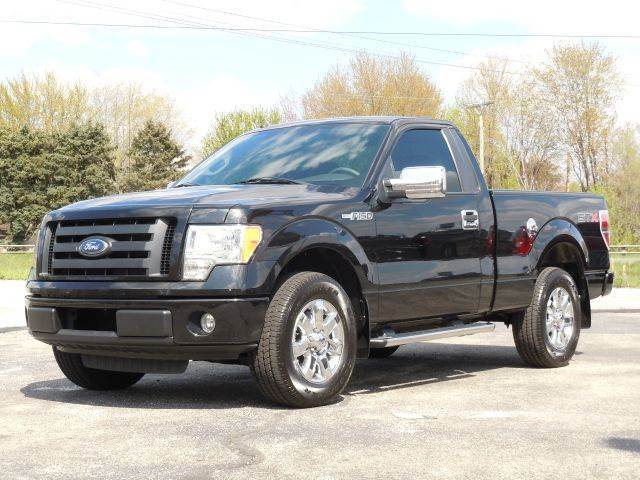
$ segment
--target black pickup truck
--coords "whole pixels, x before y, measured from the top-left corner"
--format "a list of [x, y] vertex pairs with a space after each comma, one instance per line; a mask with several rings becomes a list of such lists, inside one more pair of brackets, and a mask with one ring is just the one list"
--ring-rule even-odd
[[182, 373], [190, 360], [248, 364], [262, 393], [272, 401], [298, 407], [322, 405], [334, 401], [349, 381], [356, 358], [387, 357], [403, 344], [491, 331], [496, 321], [511, 325], [517, 350], [527, 364], [538, 367], [566, 366], [575, 351], [581, 329], [591, 326], [590, 299], [610, 293], [613, 282], [609, 259], [610, 225], [604, 198], [591, 194], [490, 191], [466, 141], [452, 123], [422, 118], [368, 117], [292, 123], [247, 133], [220, 149], [167, 189], [87, 200], [50, 212], [42, 222], [37, 249], [37, 263], [29, 279], [26, 306], [28, 327], [34, 338], [49, 344], [63, 373], [79, 387], [101, 390], [131, 387], [147, 373]]

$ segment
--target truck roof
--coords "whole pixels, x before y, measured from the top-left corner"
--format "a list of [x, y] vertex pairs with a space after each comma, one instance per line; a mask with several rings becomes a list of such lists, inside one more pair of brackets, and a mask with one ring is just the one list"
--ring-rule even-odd
[[337, 117], [322, 119], [303, 120], [283, 123], [263, 128], [266, 130], [290, 126], [330, 123], [374, 123], [381, 124], [404, 123], [426, 123], [444, 126], [455, 126], [452, 122], [444, 120], [427, 117], [413, 116], [353, 116], [351, 117]]

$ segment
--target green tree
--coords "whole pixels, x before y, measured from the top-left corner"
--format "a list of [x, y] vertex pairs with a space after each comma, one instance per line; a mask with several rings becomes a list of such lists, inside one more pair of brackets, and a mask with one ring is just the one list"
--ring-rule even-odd
[[79, 83], [71, 84], [61, 82], [53, 73], [46, 73], [41, 76], [23, 74], [0, 82], [0, 126], [16, 129], [27, 127], [33, 130], [42, 130], [48, 133], [65, 130], [73, 124], [88, 121], [92, 116], [88, 88]]
[[51, 133], [31, 130], [25, 127], [19, 130], [0, 128], [0, 221], [10, 224], [9, 234], [13, 242], [26, 241], [34, 232], [45, 213], [68, 204], [113, 192], [115, 172], [112, 147], [103, 127], [98, 124], [88, 123], [80, 126], [73, 125], [67, 131]]
[[461, 84], [456, 100], [457, 114], [453, 119], [461, 130], [474, 152], [478, 154], [480, 140], [478, 114], [472, 106], [479, 103], [494, 102], [483, 110], [484, 131], [485, 178], [489, 186], [493, 188], [517, 188], [519, 184], [505, 152], [505, 136], [503, 130], [503, 121], [508, 111], [510, 104], [509, 100], [513, 86], [513, 81], [508, 62], [504, 58], [488, 57], [478, 65], [478, 69], [466, 80]]
[[130, 162], [129, 167], [125, 170], [121, 184], [123, 191], [139, 191], [156, 189], [164, 187], [170, 182], [180, 177], [190, 158], [182, 147], [173, 139], [171, 130], [163, 124], [149, 120], [133, 139], [128, 155]]
[[614, 242], [620, 244], [640, 244], [640, 226], [637, 221], [637, 214], [640, 210], [640, 165], [640, 126], [628, 125], [615, 131], [612, 151], [615, 163], [614, 170], [597, 190], [604, 195], [607, 201], [614, 230]]
[[139, 83], [120, 83], [97, 87], [90, 87], [79, 82], [69, 83], [62, 81], [49, 71], [43, 75], [28, 75], [24, 73], [18, 76], [0, 81], [0, 126], [16, 129], [26, 126], [32, 130], [42, 130], [47, 133], [63, 132], [75, 124], [84, 124], [91, 121], [102, 124], [115, 148], [114, 155], [117, 169], [129, 167], [127, 154], [131, 147], [134, 136], [145, 124], [148, 120], [161, 121], [166, 124], [180, 141], [184, 141], [189, 133], [172, 98], [167, 96], [145, 90]]
[[615, 106], [622, 84], [617, 68], [615, 57], [605, 51], [598, 43], [582, 44], [556, 45], [548, 53], [547, 61], [539, 68], [533, 70], [534, 77], [541, 83], [541, 94], [553, 108], [554, 118], [563, 151], [570, 164], [582, 190], [588, 191], [598, 187], [612, 171], [612, 156], [611, 147], [615, 121]]
[[275, 109], [265, 109], [257, 107], [250, 111], [238, 110], [228, 113], [220, 114], [215, 117], [214, 124], [209, 133], [203, 138], [201, 150], [204, 157], [208, 156], [240, 135], [249, 131], [259, 128], [263, 128], [270, 125], [281, 123], [281, 115], [279, 111]]
[[145, 90], [142, 85], [134, 83], [119, 83], [92, 89], [90, 97], [90, 109], [92, 117], [103, 124], [115, 147], [115, 156], [117, 168], [126, 170], [132, 161], [128, 155], [132, 147], [134, 138], [149, 120], [166, 125], [171, 131], [174, 138], [183, 143], [190, 133], [183, 120], [181, 115], [172, 98], [168, 96]]
[[346, 66], [336, 65], [309, 90], [301, 98], [303, 118], [320, 118], [362, 115], [396, 115], [419, 116], [439, 116], [442, 105], [442, 95], [427, 73], [419, 67], [414, 57], [407, 53], [402, 53], [397, 57], [380, 57], [362, 52], [357, 54]]

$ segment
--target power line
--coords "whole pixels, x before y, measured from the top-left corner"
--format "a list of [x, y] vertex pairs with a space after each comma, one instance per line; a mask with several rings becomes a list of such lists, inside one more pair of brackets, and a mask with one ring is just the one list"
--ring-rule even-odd
[[[293, 27], [300, 29], [304, 29], [313, 30], [306, 25], [294, 24], [267, 18], [254, 16], [240, 13], [203, 6], [181, 1], [173, 0], [160, 0], [166, 3], [216, 13], [258, 21]], [[471, 55], [469, 52], [439, 48], [411, 43], [399, 42], [390, 40], [375, 38], [349, 33], [334, 32], [335, 34], [350, 38], [354, 38], [386, 44], [432, 51], [443, 53], [447, 53], [467, 56]], [[501, 56], [494, 57], [501, 60], [525, 64], [530, 64], [528, 62]]]
[[[246, 36], [250, 36], [267, 39], [286, 43], [309, 46], [354, 54], [364, 51], [369, 54], [383, 58], [388, 58], [397, 59], [397, 56], [385, 53], [374, 52], [367, 49], [360, 49], [342, 45], [331, 44], [324, 42], [317, 42], [253, 33], [255, 29], [240, 28], [234, 27], [222, 27], [194, 21], [181, 19], [179, 17], [155, 14], [139, 10], [120, 7], [113, 5], [85, 0], [57, 0], [60, 2], [106, 11], [110, 11], [120, 13], [127, 15], [179, 24], [184, 28], [219, 30]], [[498, 71], [480, 67], [427, 60], [416, 58], [416, 62], [425, 64], [473, 70], [495, 71], [497, 73], [504, 73], [516, 75], [520, 75], [520, 72]], [[256, 30], [259, 31], [269, 31], [269, 29]]]
[[[553, 38], [588, 39], [625, 39], [640, 40], [640, 35], [628, 34], [574, 34], [552, 33], [499, 33], [477, 32], [428, 32], [406, 31], [382, 31], [348, 30], [306, 29], [283, 29], [248, 27], [226, 27], [204, 26], [200, 27], [194, 26], [146, 25], [80, 22], [52, 21], [44, 21], [13, 19], [9, 20], [3, 19], [0, 23], [44, 24], [59, 25], [94, 26], [115, 27], [177, 29], [181, 28], [190, 29], [250, 32], [283, 33], [322, 33], [343, 35], [361, 35], [418, 36], [444, 36], [493, 37], [530, 37]], [[465, 53], [450, 50], [440, 49], [450, 53]]]
[[[173, 0], [162, 0], [164, 2], [196, 9], [233, 16], [264, 22], [293, 27], [297, 29], [310, 29], [310, 27], [301, 25], [283, 22], [276, 20], [259, 17], [223, 10], [211, 8], [184, 2]], [[335, 32], [335, 34], [345, 36], [352, 38], [356, 38], [383, 43], [414, 48], [418, 48], [445, 53], [450, 53], [460, 55], [469, 55], [468, 52], [459, 51], [406, 43], [361, 36], [356, 34], [350, 33]]]

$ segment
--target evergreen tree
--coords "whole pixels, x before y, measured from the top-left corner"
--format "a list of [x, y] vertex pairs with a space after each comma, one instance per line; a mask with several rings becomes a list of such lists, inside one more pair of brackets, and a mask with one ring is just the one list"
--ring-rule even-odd
[[85, 199], [102, 196], [114, 191], [115, 171], [112, 148], [103, 126], [89, 123], [81, 126], [72, 126], [66, 131], [55, 133], [45, 133], [41, 131], [32, 131], [25, 127], [19, 130], [0, 129], [0, 222], [10, 224], [9, 234], [13, 242], [27, 241], [36, 230], [43, 216], [49, 211]]
[[147, 121], [143, 128], [135, 136], [128, 154], [130, 164], [124, 173], [120, 188], [127, 192], [148, 190], [162, 188], [168, 183], [177, 179], [184, 174], [183, 170], [190, 159], [183, 148], [172, 139], [172, 132], [162, 123]]

